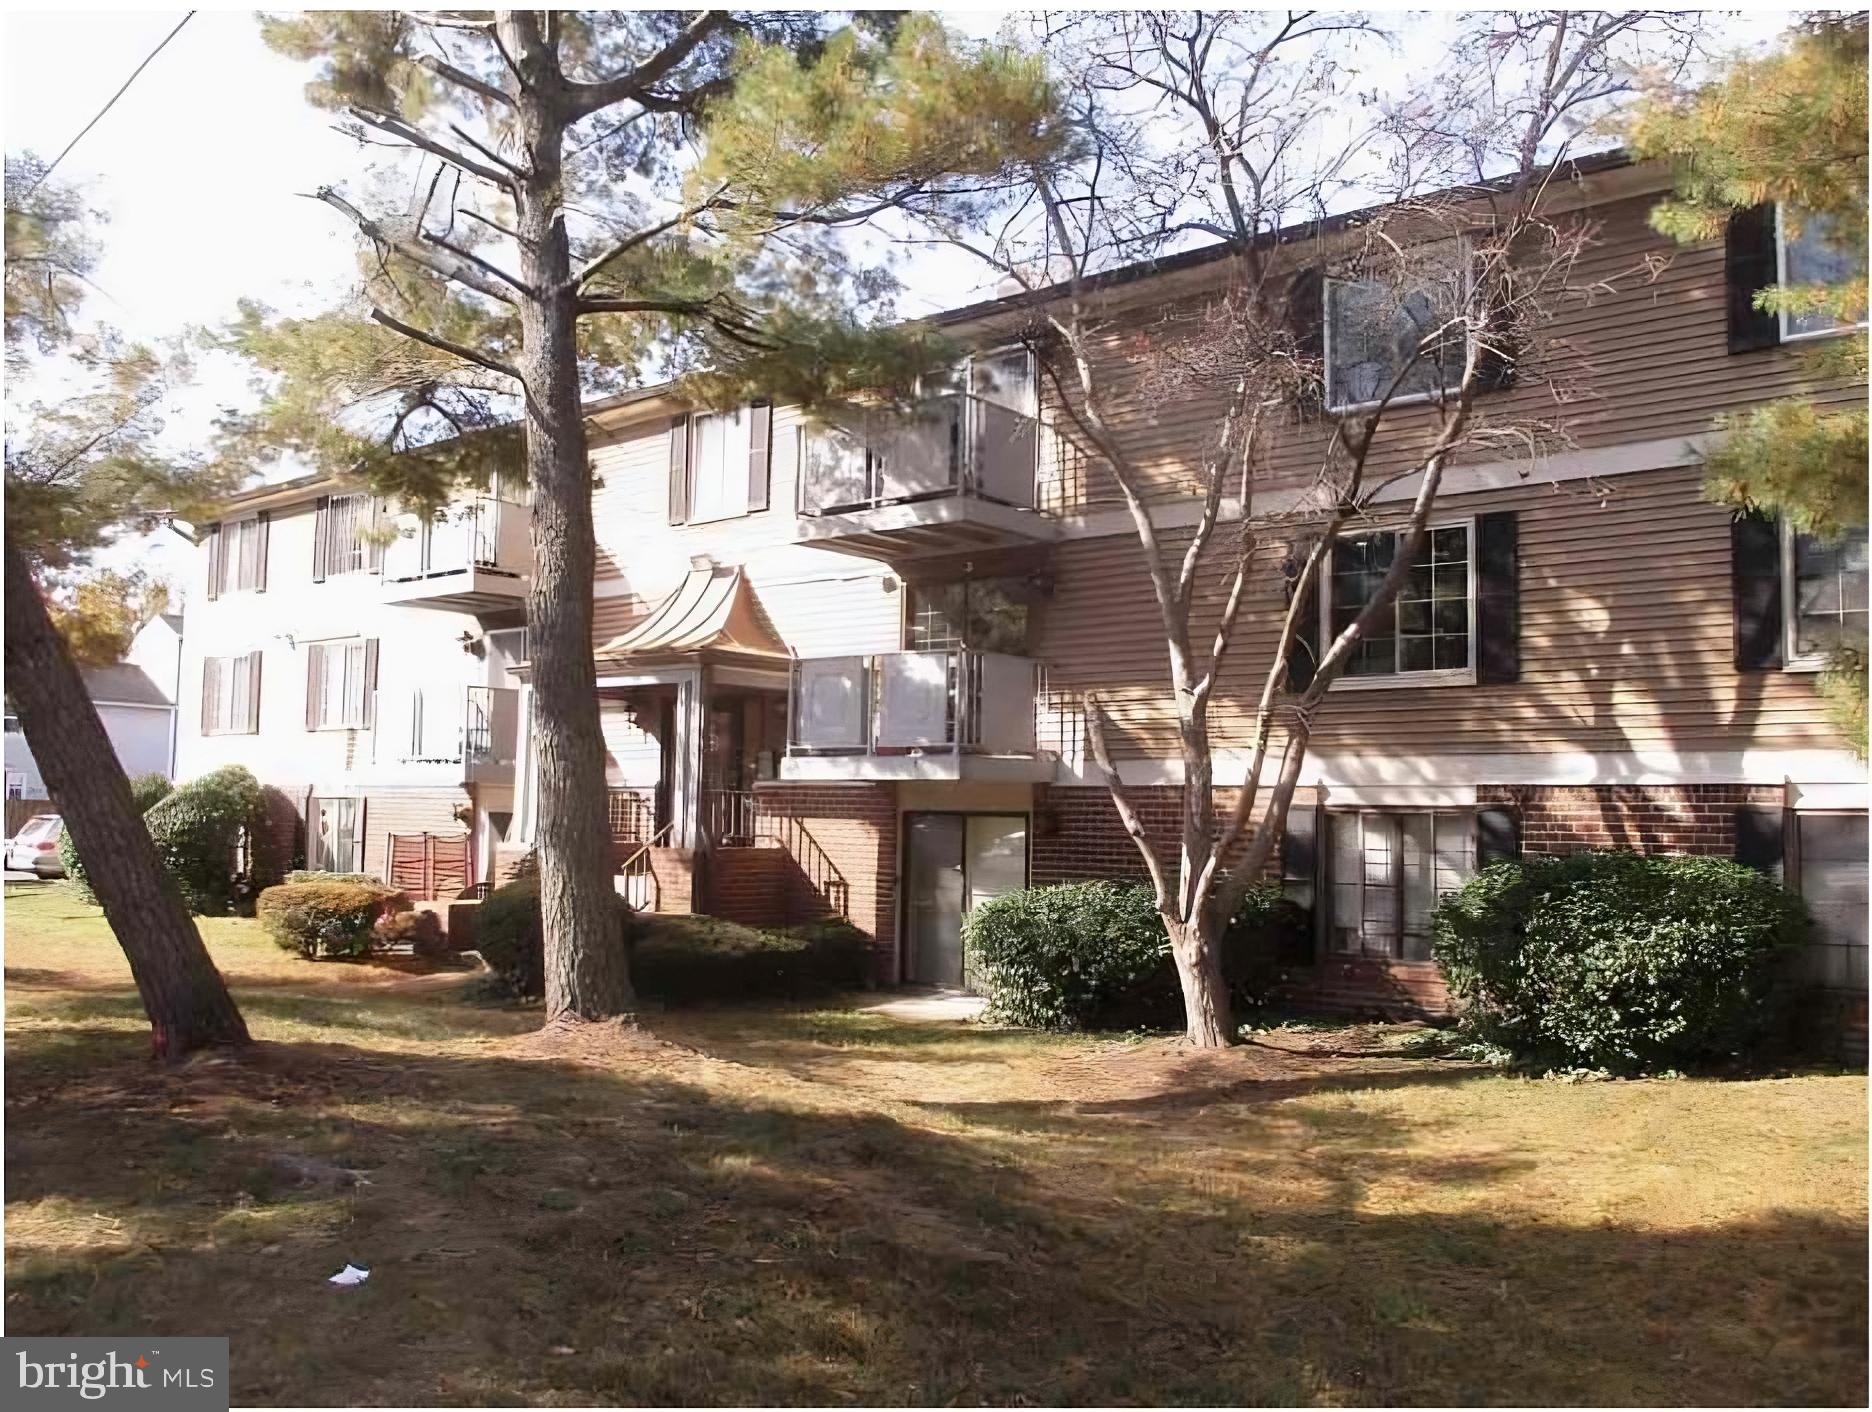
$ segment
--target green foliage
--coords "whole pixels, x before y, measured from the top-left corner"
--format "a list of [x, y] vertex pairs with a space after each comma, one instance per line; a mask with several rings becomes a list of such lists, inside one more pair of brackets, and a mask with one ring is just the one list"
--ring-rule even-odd
[[48, 596], [48, 609], [76, 661], [85, 665], [108, 665], [123, 661], [137, 632], [155, 616], [168, 610], [169, 585], [153, 580], [141, 569], [127, 574], [106, 569], [55, 589]]
[[477, 908], [474, 933], [476, 949], [502, 986], [516, 997], [533, 998], [544, 994], [544, 953], [538, 877], [533, 875], [517, 878], [492, 892]]
[[380, 916], [372, 928], [371, 949], [381, 951], [407, 944], [414, 956], [424, 959], [434, 959], [447, 955], [450, 949], [448, 938], [441, 920], [434, 911], [414, 908]]
[[174, 786], [165, 776], [158, 772], [148, 772], [130, 779], [130, 785], [134, 804], [139, 814], [146, 814], [149, 809], [173, 792]]
[[1862, 407], [1826, 411], [1802, 399], [1786, 399], [1720, 417], [1716, 424], [1724, 439], [1705, 456], [1707, 495], [1721, 503], [1783, 515], [1799, 530], [1829, 539], [1866, 524], [1868, 445], [1867, 411]]
[[1800, 899], [1760, 873], [1723, 858], [1654, 856], [1608, 851], [1495, 864], [1441, 902], [1433, 918], [1434, 952], [1454, 994], [1469, 1002], [1461, 1023], [1473, 1041], [1500, 1046], [1543, 1068], [1599, 1070], [1623, 1075], [1691, 1068], [1747, 1057], [1771, 1033], [1785, 995], [1788, 960], [1807, 938], [1810, 924]]
[[[222, 915], [230, 911], [237, 897], [235, 870], [237, 851], [243, 832], [251, 830], [257, 839], [267, 838], [268, 793], [247, 769], [230, 765], [162, 794], [143, 814], [160, 858], [179, 886], [185, 903], [196, 914]], [[68, 830], [60, 846], [67, 874], [81, 899], [93, 900]], [[278, 873], [268, 859], [255, 858], [255, 881], [265, 882]]]
[[998, 1022], [1048, 1030], [1117, 1028], [1164, 1021], [1177, 1015], [1180, 1002], [1166, 935], [1149, 887], [1101, 881], [1034, 888], [997, 897], [972, 909], [964, 920], [963, 937], [973, 983], [986, 999], [985, 1014]]
[[1312, 963], [1313, 937], [1310, 912], [1283, 894], [1278, 884], [1262, 883], [1247, 890], [1222, 939], [1224, 974], [1236, 1007], [1264, 1005], [1288, 967]]
[[632, 980], [643, 996], [671, 1005], [711, 1001], [775, 997], [794, 998], [858, 988], [869, 978], [869, 942], [863, 933], [838, 918], [780, 930], [753, 929], [703, 917], [667, 918], [645, 917], [632, 937]]
[[304, 869], [296, 869], [286, 873], [283, 879], [286, 884], [335, 882], [381, 886], [383, 880], [376, 875], [365, 873], [333, 872]]
[[281, 947], [311, 960], [369, 954], [379, 933], [375, 929], [382, 919], [409, 909], [408, 899], [400, 892], [382, 885], [332, 881], [286, 883], [265, 889], [259, 896], [255, 912], [269, 936]]
[[72, 340], [74, 315], [86, 295], [89, 276], [100, 254], [93, 229], [104, 220], [101, 213], [86, 208], [79, 188], [67, 182], [45, 180], [46, 164], [31, 152], [5, 158], [5, 248], [4, 333], [9, 367], [16, 367], [29, 349], [48, 355]]
[[1843, 647], [1836, 650], [1818, 679], [1817, 689], [1833, 723], [1861, 759], [1866, 758], [1868, 750], [1868, 675], [1866, 658], [1862, 653]]

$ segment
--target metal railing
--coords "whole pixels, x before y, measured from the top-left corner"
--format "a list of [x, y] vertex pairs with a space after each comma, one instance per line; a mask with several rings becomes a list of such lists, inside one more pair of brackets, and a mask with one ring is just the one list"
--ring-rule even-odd
[[905, 412], [879, 408], [844, 415], [811, 431], [806, 438], [804, 462], [798, 481], [796, 508], [801, 515], [815, 516], [959, 493], [1026, 508], [1034, 508], [1038, 439], [1035, 419], [1000, 402], [957, 392], [926, 399]]
[[515, 688], [468, 686], [459, 688], [415, 689], [402, 698], [403, 708], [389, 716], [383, 715], [385, 693], [379, 693], [378, 731], [390, 733], [397, 762], [405, 764], [456, 764], [468, 769], [511, 769], [516, 765], [518, 750], [519, 692]]
[[656, 834], [656, 807], [654, 793], [632, 788], [615, 788], [607, 792], [607, 811], [610, 835], [615, 842], [643, 841]]
[[744, 847], [753, 845], [759, 833], [759, 814], [752, 791], [721, 789], [705, 789], [702, 793], [704, 833], [712, 845], [720, 847]]
[[518, 575], [526, 572], [530, 548], [528, 507], [519, 503], [479, 496], [471, 501], [444, 509], [435, 519], [425, 519], [407, 511], [397, 516], [399, 534], [383, 550], [382, 575], [386, 581], [402, 581], [478, 569]]
[[633, 910], [654, 912], [660, 909], [660, 889], [651, 860], [652, 849], [665, 845], [674, 826], [673, 822], [656, 831], [617, 866], [614, 884], [617, 892]]
[[1036, 704], [1041, 693], [1041, 664], [1030, 658], [962, 650], [796, 659], [792, 665], [789, 753], [871, 753], [938, 752], [1028, 755], [1036, 752]]

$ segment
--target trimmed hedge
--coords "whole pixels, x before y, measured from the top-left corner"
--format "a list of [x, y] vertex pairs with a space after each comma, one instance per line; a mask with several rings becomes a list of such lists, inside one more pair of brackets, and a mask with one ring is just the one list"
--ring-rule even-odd
[[[864, 934], [842, 921], [833, 920], [779, 930], [757, 930], [706, 917], [634, 917], [618, 899], [618, 923], [623, 944], [629, 946], [631, 980], [640, 997], [669, 1004], [775, 996], [795, 997], [861, 986], [868, 977], [868, 944]], [[506, 991], [527, 999], [543, 994], [543, 943], [537, 874], [527, 874], [495, 890], [475, 909], [474, 946]]]
[[130, 785], [134, 804], [138, 812], [146, 814], [149, 809], [173, 792], [174, 786], [168, 778], [159, 772], [147, 772], [131, 778]]
[[1801, 899], [1764, 875], [1730, 860], [1599, 851], [1494, 864], [1440, 903], [1433, 917], [1433, 950], [1454, 994], [1468, 1002], [1462, 1025], [1476, 1038], [1544, 1068], [1574, 1067], [1625, 1074], [1692, 1068], [1745, 1058], [1773, 1033], [1787, 994], [1787, 956], [1806, 942], [1811, 925]]
[[373, 874], [364, 873], [332, 872], [304, 869], [296, 869], [286, 873], [283, 882], [289, 884], [313, 882], [338, 882], [382, 886], [384, 880]]
[[379, 884], [338, 881], [311, 881], [280, 884], [260, 892], [255, 911], [267, 933], [283, 948], [310, 959], [365, 955], [371, 951], [379, 922], [391, 915], [408, 911], [410, 904], [405, 894]]
[[1173, 1023], [1180, 1012], [1180, 994], [1166, 936], [1149, 887], [1102, 881], [1049, 886], [1005, 894], [973, 908], [964, 920], [963, 937], [973, 983], [986, 999], [984, 1014], [995, 1022], [1049, 1030], [1095, 1029]]

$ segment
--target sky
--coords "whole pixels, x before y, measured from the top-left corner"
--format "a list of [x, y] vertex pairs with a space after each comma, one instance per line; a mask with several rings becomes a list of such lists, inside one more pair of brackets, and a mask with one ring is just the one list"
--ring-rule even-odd
[[[360, 170], [366, 155], [302, 99], [306, 69], [265, 49], [251, 9], [199, 11], [59, 167], [59, 176], [84, 183], [94, 204], [108, 214], [92, 315], [138, 338], [161, 338], [194, 326], [213, 326], [235, 315], [237, 301], [249, 297], [283, 310], [311, 312], [347, 288], [353, 277], [353, 233], [338, 213], [305, 198], [322, 183], [340, 183]], [[3, 29], [4, 143], [9, 154], [31, 149], [48, 159], [65, 146], [182, 15], [182, 10], [102, 13], [9, 11]], [[963, 256], [922, 253], [910, 268], [897, 312], [911, 317], [987, 296], [994, 284]], [[244, 372], [230, 362], [208, 359], [168, 429], [179, 440], [205, 437], [219, 408], [251, 399]], [[172, 535], [123, 544], [106, 562], [146, 565], [159, 575], [173, 571], [185, 546]], [[1001, 10], [944, 11], [953, 26], [980, 38], [992, 35], [1007, 17]], [[1740, 25], [1738, 38], [1772, 34], [1787, 18], [1777, 12]]]

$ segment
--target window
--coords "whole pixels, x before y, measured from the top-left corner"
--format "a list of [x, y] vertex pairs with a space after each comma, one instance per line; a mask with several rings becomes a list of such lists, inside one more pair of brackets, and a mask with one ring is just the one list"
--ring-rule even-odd
[[9, 734], [18, 733], [20, 729], [18, 719], [15, 714], [9, 712], [4, 715], [4, 733]]
[[[1798, 217], [1799, 235], [1794, 235], [1782, 207], [1776, 206], [1777, 284], [1784, 287], [1806, 285], [1840, 285], [1863, 276], [1863, 250], [1840, 247], [1831, 241], [1831, 222], [1824, 216]], [[1858, 320], [1844, 323], [1828, 312], [1796, 314], [1783, 311], [1778, 314], [1782, 341], [1821, 337], [1864, 325], [1863, 310]]]
[[[1409, 572], [1391, 608], [1355, 647], [1338, 684], [1370, 679], [1374, 685], [1397, 679], [1468, 681], [1473, 678], [1474, 584], [1471, 528], [1467, 523], [1430, 528], [1422, 555]], [[1325, 640], [1330, 640], [1357, 618], [1388, 572], [1402, 537], [1394, 531], [1338, 539], [1331, 550]]]
[[373, 541], [377, 518], [376, 502], [368, 494], [329, 497], [320, 503], [315, 516], [313, 577], [315, 581], [356, 572], [374, 571], [381, 566], [381, 547]]
[[1446, 240], [1413, 249], [1411, 269], [1357, 277], [1328, 278], [1325, 289], [1327, 394], [1329, 408], [1338, 413], [1376, 404], [1390, 391], [1394, 402], [1428, 400], [1459, 385], [1467, 349], [1466, 325], [1461, 322], [1469, 279], [1467, 249], [1460, 240]]
[[694, 414], [690, 423], [689, 460], [689, 521], [698, 522], [740, 516], [748, 512], [750, 408], [738, 408], [730, 411]]
[[1440, 897], [1461, 887], [1475, 872], [1475, 821], [1470, 813], [1347, 813], [1329, 813], [1329, 947], [1333, 952], [1410, 960], [1431, 960], [1429, 918]]
[[263, 517], [256, 516], [245, 520], [224, 523], [214, 533], [210, 548], [210, 598], [235, 592], [264, 590], [266, 577], [267, 523]]
[[353, 798], [320, 798], [314, 800], [311, 811], [310, 867], [316, 871], [359, 872], [363, 870], [362, 848], [363, 836], [358, 827], [358, 801]]
[[1029, 651], [1030, 594], [1024, 579], [994, 578], [933, 585], [912, 585], [907, 594], [905, 644], [909, 651], [936, 651], [960, 648], [983, 652], [1024, 655]]
[[310, 644], [308, 651], [307, 730], [369, 727], [372, 717], [372, 699], [375, 690], [376, 640], [352, 639]]
[[1793, 531], [1783, 523], [1782, 541], [1786, 647], [1786, 665], [1798, 669], [1822, 668], [1836, 649], [1849, 649], [1865, 657], [1868, 645], [1868, 559], [1866, 530], [1857, 530], [1831, 542]]
[[242, 656], [204, 659], [201, 728], [202, 735], [257, 733], [258, 728], [262, 653], [256, 651]]

